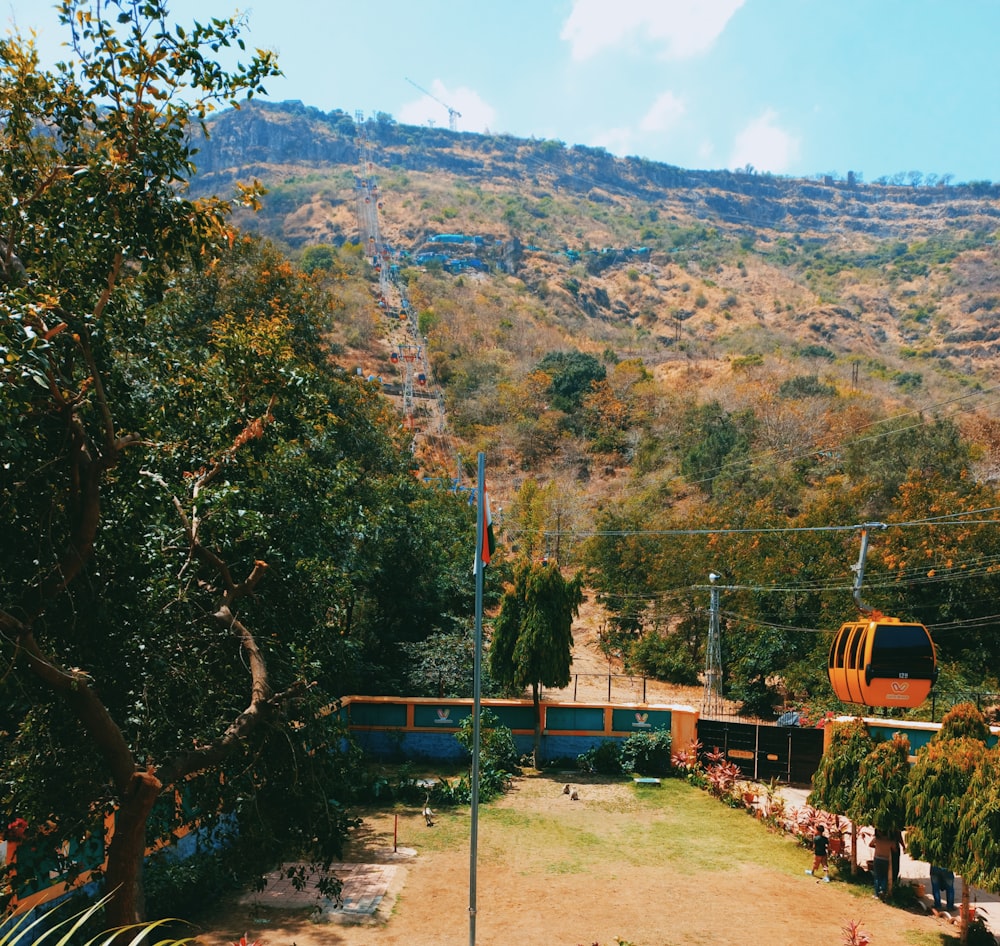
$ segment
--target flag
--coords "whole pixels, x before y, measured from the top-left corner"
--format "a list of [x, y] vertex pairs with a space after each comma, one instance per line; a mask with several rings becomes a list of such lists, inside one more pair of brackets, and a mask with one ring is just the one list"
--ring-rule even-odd
[[489, 564], [496, 545], [488, 493], [484, 487], [483, 492], [483, 509], [481, 563], [484, 568]]
[[483, 526], [483, 537], [482, 560], [484, 566], [489, 564], [496, 545], [488, 493], [484, 487], [484, 492], [483, 513], [484, 517]]

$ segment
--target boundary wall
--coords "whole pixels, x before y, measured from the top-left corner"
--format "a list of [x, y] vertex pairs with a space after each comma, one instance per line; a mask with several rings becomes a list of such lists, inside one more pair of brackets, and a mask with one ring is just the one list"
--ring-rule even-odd
[[[891, 739], [894, 734], [899, 733], [907, 736], [910, 746], [909, 762], [913, 763], [918, 750], [927, 744], [930, 740], [941, 728], [941, 722], [932, 722], [910, 721], [876, 717], [861, 717], [873, 739], [877, 742]], [[991, 749], [996, 746], [1000, 740], [1000, 726], [990, 726], [990, 737], [987, 744]], [[827, 726], [824, 732], [824, 753], [829, 746], [832, 734], [832, 727]], [[858, 717], [848, 716], [839, 716], [832, 721], [838, 723], [849, 722]]]
[[[348, 696], [341, 700], [340, 714], [357, 744], [373, 757], [384, 759], [404, 758], [409, 759], [460, 760], [466, 753], [454, 737], [462, 722], [473, 713], [472, 699], [448, 699]], [[635, 733], [668, 729], [674, 747], [686, 747], [697, 738], [698, 710], [686, 705], [541, 702], [542, 726], [540, 749], [541, 761], [572, 758], [607, 740], [623, 741]], [[526, 755], [534, 750], [535, 714], [533, 702], [525, 700], [482, 699], [482, 708], [491, 710], [503, 725], [511, 730], [519, 752]]]

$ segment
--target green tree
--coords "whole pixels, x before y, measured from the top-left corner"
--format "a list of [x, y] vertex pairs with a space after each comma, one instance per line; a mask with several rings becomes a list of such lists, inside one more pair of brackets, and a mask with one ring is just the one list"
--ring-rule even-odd
[[[107, 708], [110, 685], [99, 686], [75, 656], [90, 625], [91, 590], [108, 576], [92, 569], [102, 538], [108, 487], [119, 479], [128, 452], [138, 449], [150, 435], [131, 425], [129, 365], [120, 364], [117, 340], [143, 337], [144, 312], [162, 288], [168, 268], [229, 239], [224, 201], [189, 202], [177, 192], [192, 171], [189, 132], [215, 105], [253, 94], [277, 70], [271, 54], [259, 52], [229, 73], [211, 58], [220, 48], [241, 44], [237, 19], [217, 19], [188, 31], [170, 25], [162, 2], [121, 2], [114, 24], [104, 19], [105, 5], [66, 0], [59, 5], [60, 20], [69, 30], [75, 60], [41, 71], [33, 44], [17, 35], [0, 42], [0, 111], [4, 116], [0, 154], [0, 205], [10, 209], [2, 218], [3, 273], [0, 282], [0, 414], [7, 462], [0, 487], [5, 541], [0, 596], [0, 630], [20, 668], [30, 673], [6, 704], [22, 710], [22, 736], [47, 717], [53, 732], [69, 742], [85, 737], [102, 761], [117, 807], [117, 827], [109, 849], [106, 882], [116, 893], [108, 909], [112, 922], [131, 922], [141, 911], [140, 871], [147, 819], [164, 781], [146, 767]], [[264, 717], [272, 699], [249, 637], [242, 643], [254, 683], [245, 712], [233, 712], [216, 745], [189, 746], [172, 776], [180, 778], [196, 769], [190, 759], [214, 757]], [[243, 562], [242, 575], [218, 594], [222, 612], [253, 591], [264, 569]], [[63, 790], [80, 789], [93, 779], [96, 763], [91, 760], [64, 780]], [[69, 713], [60, 715], [50, 701], [60, 697]], [[102, 812], [89, 797], [91, 821]], [[253, 430], [254, 414], [246, 414], [244, 431]], [[142, 488], [135, 489], [135, 505], [142, 505]]]
[[856, 482], [866, 482], [873, 492], [871, 512], [879, 516], [896, 491], [912, 472], [924, 477], [933, 473], [956, 481], [970, 466], [969, 445], [963, 441], [959, 430], [951, 420], [937, 419], [930, 423], [914, 424], [911, 419], [886, 420], [879, 425], [879, 448], [873, 448], [872, 437], [861, 438], [846, 445], [844, 452], [844, 471]]
[[[909, 775], [909, 742], [905, 735], [897, 733], [890, 739], [877, 745], [861, 762], [853, 795], [847, 813], [851, 820], [863, 825], [870, 825], [876, 830], [892, 835], [899, 834], [906, 828], [906, 811], [905, 792]], [[889, 893], [893, 892], [894, 868], [889, 871]]]
[[304, 271], [310, 274], [318, 270], [327, 272], [333, 269], [337, 260], [336, 248], [328, 244], [320, 244], [307, 247], [303, 250], [300, 263]]
[[597, 358], [592, 355], [576, 351], [568, 352], [550, 352], [538, 363], [538, 369], [550, 376], [551, 380], [549, 389], [553, 407], [568, 414], [576, 412], [580, 407], [584, 398], [592, 389], [592, 383], [603, 381], [606, 375], [606, 369]]
[[[960, 804], [958, 828], [953, 849], [959, 854], [961, 876], [966, 884], [979, 886], [989, 890], [1000, 890], [1000, 802], [1000, 750], [994, 747], [983, 754], [969, 783], [968, 790]], [[963, 892], [963, 906], [967, 903]]]
[[655, 538], [644, 534], [643, 509], [634, 511], [611, 508], [598, 515], [596, 533], [586, 544], [585, 556], [591, 586], [598, 591], [598, 601], [608, 610], [610, 627], [607, 634], [609, 646], [618, 650], [627, 650], [633, 641], [641, 636], [648, 618], [648, 602], [651, 587], [657, 580], [658, 544]]
[[[403, 670], [399, 642], [426, 634], [470, 606], [467, 541], [473, 515], [457, 497], [419, 485], [388, 404], [370, 387], [330, 368], [324, 340], [331, 303], [276, 253], [229, 230], [223, 202], [189, 202], [177, 194], [191, 170], [187, 131], [214, 103], [252, 92], [275, 70], [264, 53], [230, 76], [207, 55], [238, 40], [238, 22], [217, 20], [189, 31], [167, 26], [167, 10], [157, 3], [122, 3], [114, 26], [80, 3], [66, 3], [61, 14], [73, 33], [81, 76], [43, 74], [29, 45], [16, 39], [0, 45], [0, 95], [4, 111], [3, 205], [21, 210], [2, 219], [7, 266], [0, 284], [0, 434], [5, 460], [0, 476], [0, 630], [10, 668], [0, 681], [4, 805], [59, 839], [103, 841], [103, 815], [117, 813], [106, 874], [111, 922], [128, 922], [143, 912], [142, 859], [145, 848], [194, 816], [210, 827], [223, 811], [239, 821], [233, 860], [250, 873], [269, 867], [287, 847], [325, 864], [338, 855], [349, 821], [342, 802], [354, 760], [329, 703], [359, 681]], [[434, 557], [437, 569], [420, 568], [421, 552]], [[184, 806], [174, 811], [174, 790], [183, 787]]]
[[[867, 727], [861, 719], [855, 719], [844, 723], [832, 723], [829, 745], [822, 757], [812, 780], [812, 789], [807, 800], [809, 804], [834, 814], [847, 815], [852, 806], [860, 775], [861, 766], [873, 748], [873, 742]], [[852, 873], [857, 873], [857, 824], [852, 821]]]
[[[964, 874], [965, 849], [958, 846], [963, 801], [970, 788], [973, 778], [987, 751], [985, 740], [966, 735], [942, 739], [943, 728], [929, 743], [920, 749], [910, 772], [905, 795], [908, 828], [907, 837], [910, 855], [927, 862]], [[967, 883], [962, 885], [962, 930], [963, 942], [967, 931], [969, 895]]]
[[749, 432], [752, 427], [753, 417], [748, 411], [736, 416], [724, 410], [716, 401], [691, 410], [687, 419], [688, 435], [691, 445], [681, 459], [681, 473], [710, 496], [714, 493], [717, 479], [737, 484], [745, 477], [747, 456], [750, 446]]
[[[405, 646], [409, 657], [409, 666], [404, 691], [413, 695], [441, 698], [469, 698], [473, 696], [472, 685], [475, 644], [471, 628], [467, 626], [450, 631], [435, 632], [420, 641]], [[493, 693], [494, 688], [488, 674], [488, 668], [483, 668], [481, 685], [483, 694]]]
[[535, 709], [535, 756], [539, 753], [541, 736], [540, 690], [542, 686], [563, 687], [569, 683], [572, 657], [572, 624], [582, 602], [582, 573], [566, 581], [555, 562], [543, 564], [524, 561], [515, 566], [512, 587], [502, 595], [499, 612], [494, 622], [489, 652], [490, 671], [497, 683], [512, 693], [518, 693], [530, 685]]

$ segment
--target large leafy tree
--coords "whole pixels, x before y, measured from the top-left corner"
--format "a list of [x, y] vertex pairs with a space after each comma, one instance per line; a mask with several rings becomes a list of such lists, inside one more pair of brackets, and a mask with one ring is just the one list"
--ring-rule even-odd
[[582, 573], [566, 580], [555, 562], [539, 563], [524, 560], [515, 567], [512, 587], [502, 595], [499, 613], [494, 621], [489, 653], [489, 666], [493, 679], [510, 692], [519, 692], [530, 685], [535, 709], [535, 752], [537, 757], [541, 736], [540, 698], [542, 686], [563, 687], [569, 683], [572, 658], [572, 622], [582, 602]]
[[716, 401], [690, 409], [685, 419], [688, 447], [681, 458], [680, 470], [687, 480], [700, 488], [709, 496], [715, 495], [716, 486], [725, 483], [731, 488], [736, 488], [747, 479], [748, 470], [747, 463], [754, 420], [751, 410], [734, 415], [728, 412]]
[[[213, 20], [189, 32], [170, 26], [162, 3], [122, 2], [113, 8], [66, 0], [58, 8], [77, 59], [52, 73], [41, 70], [32, 43], [16, 36], [0, 43], [0, 113], [3, 117], [0, 177], [2, 279], [0, 309], [0, 414], [6, 450], [1, 495], [5, 537], [0, 585], [0, 629], [13, 657], [35, 677], [12, 701], [25, 719], [36, 712], [42, 693], [57, 694], [70, 710], [68, 718], [47, 708], [46, 716], [67, 741], [84, 732], [102, 758], [120, 808], [108, 863], [108, 883], [118, 891], [109, 910], [114, 919], [131, 920], [140, 909], [139, 874], [146, 818], [163, 785], [132, 750], [104, 701], [110, 685], [101, 685], [73, 656], [71, 646], [86, 636], [79, 620], [88, 616], [70, 592], [89, 583], [106, 509], [105, 493], [127, 453], [148, 437], [117, 410], [121, 389], [113, 376], [117, 339], [141, 336], [143, 308], [170, 266], [226, 238], [225, 206], [217, 201], [198, 204], [179, 197], [178, 188], [192, 169], [187, 130], [216, 104], [256, 91], [276, 69], [270, 54], [260, 53], [230, 73], [217, 66], [210, 53], [240, 41], [236, 20]], [[231, 739], [257, 717], [268, 695], [257, 674], [247, 711], [232, 718]], [[222, 609], [253, 590], [263, 571], [254, 565], [232, 578]], [[87, 778], [86, 770], [72, 774], [74, 788]], [[254, 646], [245, 640], [247, 659], [255, 666]]]
[[[946, 714], [940, 730], [918, 753], [909, 775], [905, 796], [908, 829], [907, 836], [910, 854], [931, 864], [962, 872], [964, 865], [964, 848], [959, 847], [957, 842], [961, 820], [962, 805], [976, 771], [985, 756], [989, 730], [980, 712], [971, 704], [960, 704]], [[964, 940], [968, 917], [968, 884], [962, 884], [962, 934]]]
[[[955, 851], [960, 853], [959, 869], [965, 884], [974, 884], [989, 890], [1000, 889], [1000, 777], [1000, 750], [994, 747], [983, 754], [970, 781], [969, 786], [960, 806], [958, 830], [955, 839]], [[967, 900], [963, 892], [963, 906]]]
[[[905, 792], [909, 775], [909, 742], [905, 735], [897, 733], [890, 739], [877, 745], [861, 762], [851, 802], [846, 813], [853, 821], [890, 835], [900, 835], [906, 827], [906, 814]], [[889, 874], [889, 893], [894, 882], [895, 864]]]
[[538, 364], [538, 368], [550, 376], [551, 380], [549, 390], [553, 407], [568, 414], [576, 412], [580, 407], [585, 397], [592, 389], [593, 383], [603, 381], [606, 376], [606, 370], [603, 364], [592, 355], [575, 351], [554, 351], [546, 355]]
[[[861, 765], [874, 747], [868, 728], [860, 718], [842, 723], [833, 723], [828, 745], [813, 776], [813, 787], [808, 799], [809, 804], [838, 815], [847, 815], [852, 806], [860, 775]], [[852, 821], [852, 873], [857, 873], [857, 824]]]
[[[387, 617], [401, 638], [400, 583], [416, 575], [411, 541], [431, 548], [443, 567], [410, 597], [422, 623], [429, 614], [457, 609], [460, 540], [472, 517], [461, 504], [417, 485], [381, 398], [368, 385], [335, 371], [322, 349], [324, 300], [275, 255], [238, 239], [226, 224], [226, 204], [185, 200], [182, 187], [192, 168], [188, 131], [215, 104], [255, 92], [276, 67], [266, 52], [228, 73], [211, 58], [222, 46], [241, 45], [237, 20], [211, 20], [188, 31], [170, 25], [162, 2], [67, 3], [59, 8], [77, 59], [53, 75], [40, 70], [31, 44], [17, 38], [0, 43], [0, 206], [0, 435], [4, 459], [0, 474], [0, 631], [8, 669], [0, 681], [4, 805], [57, 839], [103, 838], [103, 815], [116, 814], [106, 871], [111, 923], [128, 923], [143, 913], [142, 862], [147, 843], [195, 814], [209, 823], [223, 810], [237, 815], [243, 865], [260, 869], [288, 843], [326, 863], [337, 853], [348, 822], [339, 798], [349, 764], [330, 701], [384, 664], [376, 630]], [[183, 787], [184, 810], [173, 811], [174, 789]]]
[[[894, 584], [882, 592], [886, 600], [878, 606], [887, 613], [901, 612], [929, 625], [946, 625], [933, 631], [939, 659], [942, 663], [960, 662], [968, 682], [983, 684], [1000, 656], [1000, 649], [991, 625], [994, 603], [1000, 591], [1000, 579], [991, 565], [1000, 550], [995, 529], [977, 512], [997, 505], [997, 492], [991, 485], [973, 482], [969, 476], [947, 475], [947, 454], [937, 467], [913, 470], [897, 491], [892, 517], [903, 522], [927, 521], [922, 527], [890, 531], [873, 549], [875, 562], [886, 569]], [[942, 522], [941, 511], [948, 511], [948, 519]]]

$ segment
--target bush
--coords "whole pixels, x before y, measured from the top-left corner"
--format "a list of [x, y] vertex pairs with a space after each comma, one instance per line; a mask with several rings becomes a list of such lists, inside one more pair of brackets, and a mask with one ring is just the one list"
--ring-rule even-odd
[[592, 747], [577, 757], [577, 767], [582, 771], [590, 774], [617, 775], [622, 774], [621, 747], [618, 742], [611, 740], [604, 740], [599, 744]]
[[967, 946], [995, 946], [996, 940], [983, 920], [977, 919], [969, 923], [967, 931]]
[[647, 676], [682, 685], [697, 685], [699, 678], [698, 674], [701, 668], [692, 654], [685, 635], [677, 633], [672, 633], [664, 635], [656, 632], [648, 632], [632, 646], [629, 656], [631, 664]]
[[181, 859], [169, 848], [150, 856], [145, 867], [143, 878], [147, 909], [150, 916], [182, 916], [191, 914], [235, 888], [236, 880], [232, 871], [227, 869], [222, 855], [216, 851], [202, 851]]
[[665, 776], [671, 774], [671, 736], [668, 730], [654, 730], [649, 732], [635, 733], [626, 739], [621, 749], [621, 767], [624, 772], [634, 773], [645, 776]]
[[[486, 801], [506, 791], [512, 776], [520, 774], [519, 757], [512, 731], [508, 727], [501, 725], [495, 713], [486, 708], [481, 712], [480, 727], [479, 781], [479, 798]], [[455, 735], [460, 744], [471, 754], [473, 747], [473, 719], [471, 715], [464, 719]]]

